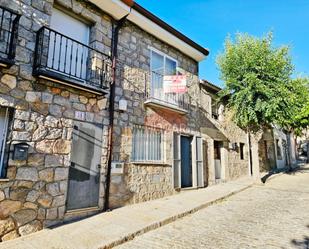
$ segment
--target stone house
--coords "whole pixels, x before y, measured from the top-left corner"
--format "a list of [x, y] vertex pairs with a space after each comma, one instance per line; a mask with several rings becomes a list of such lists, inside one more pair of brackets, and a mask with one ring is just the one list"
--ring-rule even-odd
[[3, 241], [27, 234], [81, 215], [78, 210], [95, 206], [87, 214], [103, 209], [107, 155], [108, 151], [108, 113], [106, 109], [112, 70], [110, 56], [112, 33], [112, 17], [90, 3], [78, 1], [17, 1], [3, 0], [0, 5], [0, 64], [0, 159], [0, 236]]
[[[96, 213], [105, 209], [148, 200], [172, 194], [182, 188], [204, 187], [203, 169], [204, 159], [202, 155], [203, 141], [199, 123], [200, 109], [198, 70], [198, 63], [208, 55], [208, 51], [171, 27], [139, 5], [129, 1], [92, 0], [88, 1], [66, 0], [45, 1], [33, 0], [2, 0], [0, 6], [0, 38], [1, 42], [0, 51], [0, 159], [0, 235], [1, 241], [12, 239], [71, 219]], [[181, 93], [165, 92], [162, 84], [164, 75], [178, 75], [186, 79], [186, 86]]]
[[259, 156], [260, 172], [267, 172], [273, 170], [282, 169], [288, 167], [295, 167], [297, 162], [296, 157], [296, 150], [295, 143], [294, 134], [287, 131], [276, 126], [272, 126], [267, 129], [265, 128], [263, 132], [261, 140], [259, 142]]
[[[208, 51], [181, 34], [137, 4], [134, 4], [119, 35], [116, 88], [115, 95], [115, 110], [113, 152], [109, 198], [109, 207], [112, 208], [162, 197], [173, 194], [183, 188], [195, 188], [204, 186], [202, 149], [203, 151], [203, 140], [199, 123], [200, 109], [198, 63], [208, 55]], [[164, 88], [164, 75], [170, 75], [186, 76], [186, 93], [172, 92]], [[146, 16], [150, 20], [138, 19], [138, 13]]]
[[[202, 131], [209, 136], [211, 142], [217, 141], [214, 145], [210, 143], [209, 148], [215, 148], [214, 151], [208, 151], [208, 165], [212, 165], [209, 170], [214, 169], [214, 173], [215, 177], [210, 175], [210, 182], [221, 180], [231, 180], [243, 176], [251, 176], [256, 179], [259, 179], [261, 174], [271, 171], [296, 166], [296, 156], [295, 141], [293, 133], [288, 132], [277, 126], [272, 126], [251, 136], [252, 160], [252, 167], [249, 162], [249, 155], [248, 137], [247, 133], [234, 124], [229, 116], [229, 112], [225, 110], [223, 104], [216, 101], [218, 92], [222, 89], [203, 79], [201, 83], [203, 93], [201, 96], [202, 106], [206, 108], [205, 112], [210, 114], [208, 114], [209, 119], [214, 126], [207, 124], [207, 128], [201, 127]], [[218, 141], [220, 141], [220, 146], [219, 153], [217, 152]], [[215, 160], [213, 160], [213, 155], [215, 155]], [[222, 158], [218, 157], [219, 154]]]
[[229, 114], [225, 109], [223, 104], [217, 102], [217, 95], [221, 88], [205, 80], [200, 80], [201, 94], [201, 107], [203, 108], [202, 112], [206, 113], [205, 119], [201, 121], [201, 131], [207, 142], [207, 147], [206, 154], [207, 160], [208, 182], [210, 184], [232, 180], [242, 177], [253, 175], [254, 172], [251, 172], [249, 162], [249, 155], [248, 138], [247, 133], [232, 122]]

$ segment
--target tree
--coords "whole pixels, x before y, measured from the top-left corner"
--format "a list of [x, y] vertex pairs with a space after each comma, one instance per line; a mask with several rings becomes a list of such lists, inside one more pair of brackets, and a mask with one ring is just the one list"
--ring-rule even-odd
[[251, 148], [250, 133], [258, 131], [272, 124], [286, 125], [293, 115], [292, 101], [290, 100], [292, 87], [291, 78], [294, 69], [289, 52], [288, 46], [274, 47], [272, 33], [268, 33], [265, 37], [259, 38], [254, 37], [247, 34], [237, 34], [234, 41], [229, 37], [226, 39], [224, 51], [217, 57], [217, 61], [221, 74], [221, 78], [224, 82], [225, 86], [219, 94], [221, 99], [227, 99], [227, 107], [233, 112], [233, 119], [236, 124], [248, 132], [250, 152], [250, 163], [252, 172], [252, 155]]
[[299, 77], [291, 81], [290, 92], [291, 90], [291, 97], [288, 99], [291, 101], [291, 105], [293, 109], [291, 119], [286, 122], [285, 126], [289, 128], [290, 130], [295, 132], [296, 135], [301, 135], [301, 134], [303, 130], [308, 128], [309, 126], [309, 78], [307, 77]]
[[[292, 93], [290, 98], [291, 104], [293, 107], [293, 113], [290, 120], [287, 121], [286, 126], [289, 130], [294, 132], [296, 136], [300, 136], [304, 134], [304, 130], [308, 129], [309, 125], [309, 78], [305, 77], [306, 78], [299, 78], [292, 80], [291, 86], [291, 91]], [[309, 143], [307, 143], [307, 161], [309, 164]], [[306, 131], [305, 134], [309, 134]], [[309, 137], [306, 138], [309, 139]]]

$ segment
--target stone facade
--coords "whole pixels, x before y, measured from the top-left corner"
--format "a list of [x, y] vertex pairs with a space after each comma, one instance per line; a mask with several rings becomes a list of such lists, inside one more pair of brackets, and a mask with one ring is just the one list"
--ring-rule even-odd
[[104, 52], [109, 52], [111, 43], [111, 21], [109, 17], [89, 4], [78, 1], [32, 1], [17, 1], [3, 0], [0, 5], [14, 10], [21, 14], [16, 52], [16, 64], [7, 69], [0, 68], [0, 106], [13, 108], [13, 117], [8, 136], [8, 145], [12, 151], [15, 144], [21, 142], [26, 143], [30, 146], [27, 160], [13, 160], [11, 152], [7, 170], [7, 179], [0, 179], [0, 237], [3, 241], [34, 232], [51, 225], [57, 224], [73, 216], [66, 214], [66, 205], [70, 159], [72, 143], [72, 133], [74, 120], [82, 121], [102, 126], [103, 134], [100, 186], [99, 208], [103, 206], [107, 148], [107, 136], [108, 114], [106, 110], [107, 100], [104, 96], [98, 95], [50, 81], [34, 77], [32, 73], [36, 36], [36, 31], [43, 26], [49, 25], [53, 4], [64, 7], [69, 11], [93, 23], [90, 38], [90, 45]]
[[[201, 120], [202, 131], [204, 131], [204, 135], [207, 140], [208, 148], [207, 152], [208, 160], [207, 160], [209, 175], [208, 180], [209, 184], [213, 184], [217, 182], [227, 181], [236, 179], [240, 177], [247, 176], [250, 174], [249, 169], [249, 154], [247, 133], [234, 124], [231, 119], [231, 114], [228, 110], [224, 110], [224, 105], [218, 106], [218, 116], [214, 118], [212, 108], [216, 100], [216, 94], [218, 90], [214, 90], [207, 85], [201, 84], [201, 101], [202, 111], [205, 115]], [[222, 170], [220, 179], [216, 179], [215, 172], [214, 147], [214, 141], [222, 142], [221, 155], [221, 166]], [[241, 158], [240, 151], [242, 149], [243, 151], [243, 158]], [[241, 149], [241, 144], [244, 145]]]
[[[124, 174], [112, 174], [111, 182], [110, 203], [111, 207], [116, 207], [128, 204], [140, 202], [162, 197], [175, 193], [173, 182], [173, 158], [172, 154], [173, 144], [172, 144], [174, 132], [189, 134], [192, 137], [200, 135], [198, 119], [194, 118], [198, 115], [199, 96], [198, 71], [198, 63], [184, 54], [149, 34], [127, 20], [120, 32], [118, 49], [119, 53], [116, 95], [116, 104], [114, 128], [113, 160], [124, 163]], [[189, 109], [186, 115], [179, 114], [169, 110], [164, 110], [160, 108], [154, 108], [145, 105], [150, 84], [150, 48], [154, 48], [178, 61], [178, 65], [187, 76], [189, 88], [188, 93], [190, 101]], [[132, 132], [134, 125], [140, 125], [160, 128], [164, 130], [164, 153], [165, 157], [163, 163], [148, 163], [132, 162]], [[127, 111], [123, 112], [119, 110], [119, 100], [127, 100]]]

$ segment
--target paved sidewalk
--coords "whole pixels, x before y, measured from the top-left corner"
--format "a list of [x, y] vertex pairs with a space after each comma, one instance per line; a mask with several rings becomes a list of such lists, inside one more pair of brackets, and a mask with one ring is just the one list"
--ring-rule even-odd
[[23, 237], [10, 241], [0, 243], [0, 249], [4, 248], [17, 249], [52, 249], [77, 249], [81, 248], [86, 249], [109, 248], [118, 245], [148, 231], [155, 229], [208, 206], [246, 189], [254, 184], [253, 178], [243, 178], [236, 181], [226, 183], [197, 190], [184, 191], [176, 195], [156, 200], [124, 207], [105, 213], [99, 214], [95, 216], [76, 222], [52, 229], [46, 229], [28, 236]]

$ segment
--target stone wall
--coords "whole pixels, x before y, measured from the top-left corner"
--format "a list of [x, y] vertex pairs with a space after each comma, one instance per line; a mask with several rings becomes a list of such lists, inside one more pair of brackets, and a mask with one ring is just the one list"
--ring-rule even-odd
[[[19, 1], [3, 0], [0, 4], [16, 11], [21, 14], [16, 52], [16, 63], [10, 69], [0, 69], [0, 106], [12, 107], [14, 111], [12, 126], [8, 136], [12, 151], [15, 142], [26, 142], [30, 147], [27, 161], [12, 160], [11, 153], [8, 165], [7, 179], [0, 179], [0, 237], [3, 241], [34, 232], [48, 226], [62, 222], [66, 217], [66, 209], [65, 204], [66, 200], [72, 136], [73, 119], [103, 125], [103, 142], [102, 149], [100, 195], [99, 206], [103, 207], [107, 147], [107, 136], [108, 114], [106, 110], [107, 101], [105, 97], [97, 95], [49, 81], [37, 78], [32, 75], [32, 68], [34, 57], [36, 32], [43, 24], [48, 26], [52, 12], [53, 1]], [[93, 23], [90, 40], [91, 45], [104, 52], [110, 52], [111, 20], [107, 15], [97, 11], [95, 7], [83, 2], [63, 0], [56, 3], [68, 10]]]
[[[249, 151], [246, 132], [241, 129], [231, 121], [228, 113], [226, 113], [224, 121], [222, 122], [222, 126], [224, 130], [224, 134], [228, 137], [229, 143], [233, 143], [237, 145], [235, 149], [229, 149], [228, 160], [228, 176], [227, 180], [233, 180], [238, 178], [242, 176], [249, 176]], [[240, 154], [240, 143], [244, 143], [243, 153], [244, 151], [244, 157], [245, 158], [241, 159]]]

